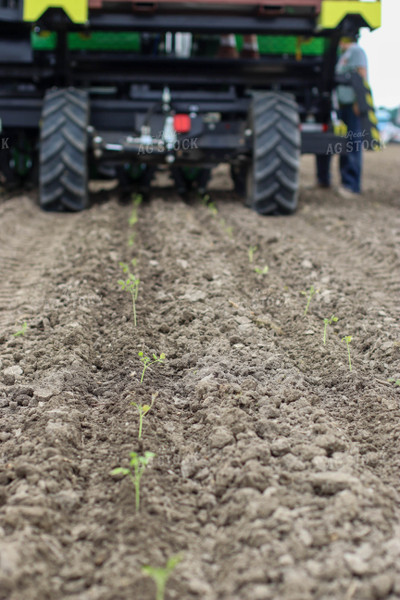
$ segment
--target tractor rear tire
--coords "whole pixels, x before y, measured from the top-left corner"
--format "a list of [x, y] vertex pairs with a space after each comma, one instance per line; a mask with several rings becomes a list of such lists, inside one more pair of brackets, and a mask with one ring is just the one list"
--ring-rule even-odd
[[89, 203], [88, 188], [88, 136], [89, 114], [89, 99], [87, 91], [71, 88], [48, 90], [43, 103], [40, 138], [40, 173], [39, 177], [40, 191], [40, 205], [44, 210], [53, 211], [81, 211], [88, 207]]
[[298, 107], [294, 98], [291, 94], [278, 92], [256, 92], [253, 96], [252, 104], [250, 110], [250, 126], [253, 132], [253, 157], [247, 173], [247, 196], [248, 204], [257, 212], [264, 215], [281, 215], [295, 212], [298, 202], [298, 185], [300, 154], [300, 135]]

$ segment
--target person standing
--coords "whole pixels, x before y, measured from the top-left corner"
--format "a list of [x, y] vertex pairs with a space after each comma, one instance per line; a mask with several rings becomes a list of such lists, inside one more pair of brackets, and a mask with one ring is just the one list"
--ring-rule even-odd
[[[347, 152], [340, 155], [339, 161], [341, 180], [341, 186], [337, 192], [343, 197], [350, 198], [361, 192], [362, 160], [362, 133], [360, 113], [353, 86], [339, 85], [336, 90], [339, 107], [339, 118], [347, 125]], [[339, 45], [341, 53], [336, 66], [336, 74], [341, 75], [356, 71], [363, 79], [367, 79], [367, 58], [365, 52], [357, 43], [358, 36], [341, 38]], [[317, 178], [319, 187], [330, 188], [330, 156], [317, 156]]]

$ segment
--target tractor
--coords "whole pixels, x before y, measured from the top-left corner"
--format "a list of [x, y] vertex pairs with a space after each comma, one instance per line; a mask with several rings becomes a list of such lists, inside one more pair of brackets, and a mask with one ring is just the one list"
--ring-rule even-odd
[[[376, 28], [380, 25], [380, 1], [344, 0], [165, 0], [0, 0], [0, 116], [1, 130], [0, 177], [4, 185], [38, 182], [40, 207], [49, 211], [80, 211], [90, 206], [89, 179], [106, 176], [134, 182], [138, 190], [148, 190], [156, 170], [168, 167], [181, 194], [193, 188], [204, 194], [212, 167], [228, 162], [236, 192], [257, 212], [268, 216], [294, 213], [297, 205], [300, 153], [323, 154], [343, 139], [337, 129], [332, 93], [338, 82], [335, 72], [339, 40], [343, 35], [354, 35], [361, 27]], [[219, 57], [218, 48], [221, 35], [233, 35], [239, 51], [245, 35], [257, 35], [259, 58]], [[357, 90], [371, 140], [377, 136], [368, 87], [355, 78], [347, 82]]]

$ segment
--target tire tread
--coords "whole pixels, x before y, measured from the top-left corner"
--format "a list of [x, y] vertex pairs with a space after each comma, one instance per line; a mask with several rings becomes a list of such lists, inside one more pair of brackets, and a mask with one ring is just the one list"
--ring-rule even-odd
[[89, 100], [87, 91], [73, 88], [66, 88], [47, 91], [43, 103], [40, 142], [40, 204], [43, 209], [51, 211], [80, 211], [88, 207], [87, 128], [89, 124]]
[[299, 118], [297, 103], [291, 94], [280, 92], [255, 92], [253, 98], [250, 116], [252, 121], [253, 137], [253, 156], [250, 181], [248, 192], [250, 205], [256, 211], [262, 214], [291, 214], [297, 209], [298, 184], [298, 177], [300, 158], [300, 141]]

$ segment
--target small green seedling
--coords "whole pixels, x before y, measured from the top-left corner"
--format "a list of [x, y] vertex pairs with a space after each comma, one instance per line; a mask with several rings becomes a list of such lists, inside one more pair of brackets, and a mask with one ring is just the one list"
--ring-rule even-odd
[[134, 194], [132, 194], [132, 198], [133, 204], [136, 208], [137, 207], [143, 202], [143, 198], [142, 194], [136, 193]]
[[142, 434], [142, 432], [143, 420], [145, 416], [151, 409], [158, 394], [159, 393], [156, 393], [152, 395], [152, 399], [150, 405], [147, 404], [143, 405], [133, 402], [131, 402], [131, 405], [135, 407], [138, 410], [139, 414], [139, 425], [138, 438], [140, 441]]
[[389, 377], [388, 382], [394, 383], [395, 386], [400, 386], [400, 379], [390, 378]]
[[213, 203], [212, 201], [207, 203], [208, 210], [210, 211], [213, 216], [215, 216], [218, 214], [218, 210], [214, 202]]
[[[304, 316], [307, 314], [310, 304], [312, 297], [315, 295], [316, 291], [313, 285], [311, 285], [310, 290], [309, 288], [307, 303], [304, 312]], [[307, 292], [303, 291], [301, 292], [303, 295], [307, 295]]]
[[138, 220], [137, 209], [135, 208], [134, 207], [129, 218], [129, 225], [133, 227], [137, 222]]
[[338, 318], [333, 315], [332, 315], [330, 319], [326, 318], [324, 318], [324, 327], [323, 340], [324, 346], [326, 343], [326, 338], [328, 325], [330, 325], [338, 321]]
[[140, 508], [140, 482], [146, 467], [150, 462], [153, 457], [155, 457], [155, 453], [148, 451], [147, 450], [143, 456], [138, 455], [136, 452], [131, 452], [130, 457], [129, 468], [125, 468], [119, 467], [112, 470], [110, 475], [116, 475], [120, 474], [124, 476], [129, 476], [135, 487], [135, 504], [136, 512], [138, 512]]
[[142, 202], [143, 198], [141, 194], [133, 194], [132, 196], [133, 208], [131, 214], [129, 218], [129, 225], [133, 227], [137, 222], [138, 221], [138, 217], [137, 208]]
[[250, 264], [251, 263], [253, 263], [254, 255], [256, 251], [257, 253], [258, 248], [257, 244], [256, 246], [250, 246], [248, 250], [248, 255]]
[[146, 565], [142, 567], [142, 572], [150, 576], [154, 581], [156, 585], [156, 600], [164, 600], [166, 584], [173, 571], [177, 565], [181, 562], [182, 556], [178, 554], [170, 558], [167, 562], [165, 568], [159, 567], [154, 567]]
[[220, 224], [223, 229], [228, 236], [229, 237], [232, 239], [233, 237], [233, 228], [232, 226], [228, 226], [225, 220], [226, 219], [220, 219]]
[[[130, 272], [129, 267], [126, 263], [120, 262], [119, 264], [126, 275], [127, 273], [127, 280], [118, 280], [118, 284], [119, 284], [122, 290], [127, 291], [131, 294], [132, 300], [134, 323], [135, 327], [137, 325], [136, 310], [136, 303], [139, 289], [140, 279], [138, 278]], [[132, 259], [131, 264], [136, 267], [136, 259]]]
[[201, 200], [204, 205], [206, 206], [213, 216], [215, 216], [218, 214], [218, 210], [215, 204], [211, 199], [210, 195], [208, 193], [204, 194]]
[[162, 364], [166, 357], [164, 353], [161, 353], [159, 357], [158, 357], [154, 354], [153, 353], [152, 358], [146, 356], [145, 357], [143, 352], [141, 350], [138, 354], [138, 355], [143, 364], [143, 370], [141, 376], [140, 383], [142, 383], [144, 378], [144, 375], [147, 369], [148, 368], [152, 365], [158, 362]]
[[349, 346], [352, 340], [352, 336], [344, 336], [341, 341], [345, 341], [347, 346], [348, 356], [349, 366], [349, 370], [352, 371], [352, 366], [350, 352], [350, 346]]
[[264, 268], [259, 267], [255, 267], [254, 270], [257, 274], [264, 275], [268, 273], [269, 269], [269, 267], [267, 266], [262, 267]]
[[134, 245], [135, 237], [135, 233], [132, 233], [129, 238], [128, 242], [128, 246], [130, 246], [130, 247]]
[[22, 324], [21, 329], [14, 333], [13, 336], [16, 337], [22, 336], [26, 333], [27, 329], [27, 321], [24, 321], [23, 326]]

